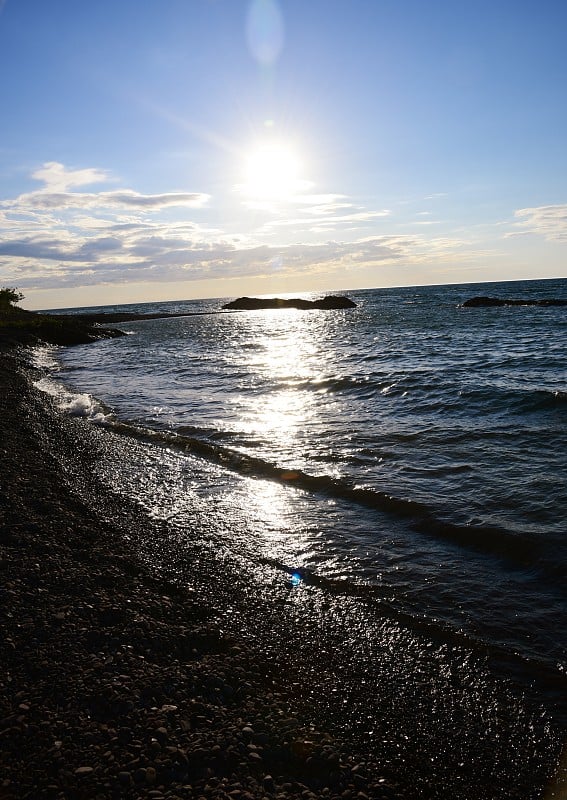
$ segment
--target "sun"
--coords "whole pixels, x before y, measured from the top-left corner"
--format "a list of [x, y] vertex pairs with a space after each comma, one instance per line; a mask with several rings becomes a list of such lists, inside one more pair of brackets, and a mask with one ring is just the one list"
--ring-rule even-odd
[[291, 146], [280, 142], [269, 142], [256, 145], [247, 155], [244, 162], [244, 181], [240, 188], [244, 194], [256, 200], [269, 202], [289, 200], [306, 189], [308, 182], [301, 179], [302, 161]]

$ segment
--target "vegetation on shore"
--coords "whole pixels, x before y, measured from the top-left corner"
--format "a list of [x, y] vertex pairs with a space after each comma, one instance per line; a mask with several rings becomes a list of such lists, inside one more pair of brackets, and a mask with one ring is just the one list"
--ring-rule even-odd
[[111, 338], [123, 335], [122, 331], [100, 327], [90, 320], [79, 315], [60, 315], [27, 311], [18, 306], [25, 296], [16, 288], [3, 286], [0, 290], [0, 344], [8, 345], [15, 344], [34, 344], [38, 342], [59, 345], [70, 345], [88, 343], [103, 338]]

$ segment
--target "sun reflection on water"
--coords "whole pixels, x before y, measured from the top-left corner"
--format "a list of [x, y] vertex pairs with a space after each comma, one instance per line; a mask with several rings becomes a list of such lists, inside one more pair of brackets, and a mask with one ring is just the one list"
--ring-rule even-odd
[[263, 325], [255, 328], [257, 336], [255, 351], [248, 353], [248, 366], [255, 374], [262, 387], [262, 402], [254, 395], [247, 395], [243, 412], [246, 426], [249, 432], [260, 435], [264, 441], [272, 441], [280, 452], [282, 439], [286, 440], [286, 450], [301, 460], [302, 456], [301, 448], [302, 432], [309, 426], [311, 435], [318, 420], [316, 393], [309, 389], [321, 378], [320, 350], [314, 337], [316, 332], [304, 312], [291, 310], [279, 310], [272, 312], [261, 312]]
[[295, 591], [304, 586], [304, 571], [306, 564], [316, 558], [313, 539], [313, 530], [306, 526], [297, 525], [297, 509], [287, 488], [271, 481], [260, 481], [250, 479], [247, 486], [247, 496], [245, 500], [248, 513], [255, 522], [254, 529], [259, 536], [254, 545], [257, 554], [282, 571], [281, 579], [289, 591]]
[[[260, 458], [284, 470], [278, 474], [285, 484], [265, 480], [249, 479], [243, 488], [245, 493], [238, 502], [243, 503], [255, 523], [254, 527], [258, 534], [257, 549], [262, 555], [285, 570], [285, 580], [291, 589], [304, 585], [303, 570], [320, 557], [322, 531], [318, 524], [304, 517], [298, 519], [297, 510], [304, 493], [295, 483], [301, 471], [311, 472], [315, 469], [313, 440], [319, 432], [318, 449], [320, 469], [334, 475], [336, 466], [331, 459], [325, 460], [325, 420], [329, 404], [339, 402], [335, 396], [326, 393], [321, 389], [336, 370], [336, 352], [332, 346], [332, 322], [326, 314], [279, 309], [274, 311], [250, 312], [238, 319], [238, 355], [245, 375], [250, 376], [235, 402], [241, 428], [251, 438], [243, 445], [247, 450], [252, 442], [259, 447]], [[329, 342], [326, 348], [321, 347], [322, 341]]]
[[260, 481], [251, 479], [248, 483], [249, 499], [249, 508], [254, 511], [261, 521], [264, 538], [274, 541], [279, 541], [288, 531], [288, 525], [286, 517], [288, 506], [285, 490], [275, 482], [267, 481]]

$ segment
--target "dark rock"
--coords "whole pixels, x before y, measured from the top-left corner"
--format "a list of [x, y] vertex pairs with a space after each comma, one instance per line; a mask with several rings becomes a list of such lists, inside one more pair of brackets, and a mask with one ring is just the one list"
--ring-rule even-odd
[[356, 307], [356, 303], [344, 296], [329, 296], [313, 301], [297, 298], [288, 299], [276, 298], [259, 298], [241, 297], [224, 305], [222, 309], [229, 310], [251, 310], [296, 308], [302, 310], [312, 309], [327, 310], [336, 310], [352, 308]]
[[125, 787], [130, 785], [132, 782], [132, 777], [129, 771], [121, 771], [118, 776], [119, 781], [121, 785]]
[[274, 781], [273, 777], [269, 774], [268, 774], [264, 776], [263, 783], [264, 789], [269, 792], [272, 792], [274, 789]]
[[521, 299], [501, 298], [486, 296], [476, 296], [465, 301], [462, 305], [466, 308], [489, 307], [518, 306], [567, 306], [567, 299], [552, 298], [534, 299]]

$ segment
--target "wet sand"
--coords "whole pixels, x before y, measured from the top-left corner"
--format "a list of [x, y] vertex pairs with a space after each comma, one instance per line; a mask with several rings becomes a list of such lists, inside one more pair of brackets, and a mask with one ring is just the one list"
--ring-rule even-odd
[[[118, 448], [126, 458], [129, 444], [111, 432], [90, 427], [85, 421], [63, 417], [30, 382], [36, 375], [19, 348], [0, 349], [0, 564], [3, 634], [0, 703], [0, 798], [229, 798], [462, 798], [540, 798], [554, 770], [560, 744], [553, 734], [527, 759], [520, 746], [500, 733], [500, 750], [492, 762], [485, 743], [477, 752], [461, 752], [460, 773], [455, 765], [444, 766], [448, 721], [436, 742], [421, 724], [420, 697], [402, 715], [415, 719], [412, 741], [402, 746], [408, 728], [395, 730], [396, 688], [373, 683], [380, 665], [370, 668], [368, 687], [353, 687], [361, 673], [334, 630], [325, 631], [314, 611], [324, 602], [314, 591], [307, 612], [287, 603], [287, 588], [262, 590], [242, 578], [232, 562], [195, 545], [197, 577], [191, 586], [152, 571], [140, 555], [147, 541], [169, 547], [167, 524], [150, 518], [144, 511], [100, 482], [94, 467], [108, 448]], [[351, 700], [375, 713], [383, 705], [382, 735], [388, 730], [390, 748], [361, 729], [359, 737], [341, 723], [341, 709]], [[455, 730], [455, 748], [475, 740], [477, 732]], [[467, 711], [459, 708], [453, 718], [470, 727]]]

